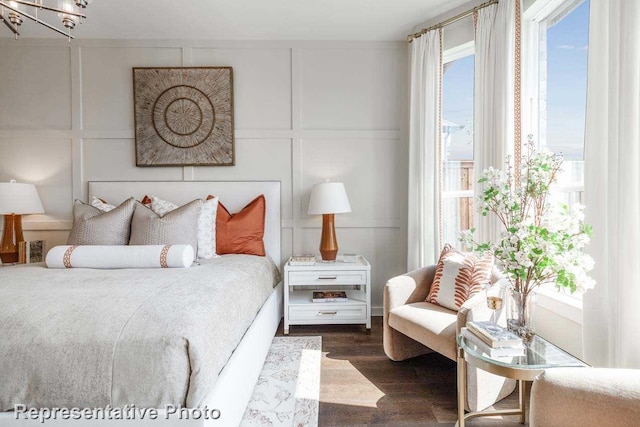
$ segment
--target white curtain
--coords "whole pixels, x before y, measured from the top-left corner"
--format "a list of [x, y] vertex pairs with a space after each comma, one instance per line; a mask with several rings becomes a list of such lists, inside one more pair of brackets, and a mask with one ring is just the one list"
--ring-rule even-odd
[[[514, 138], [514, 81], [515, 11], [515, 0], [505, 0], [478, 10], [475, 34], [475, 76], [474, 99], [474, 192], [476, 196], [482, 193], [482, 185], [477, 183], [481, 176], [483, 170], [489, 167], [504, 168], [505, 156], [513, 154]], [[477, 241], [482, 243], [496, 239], [500, 231], [497, 219], [493, 216], [483, 217], [477, 211], [474, 215], [474, 226], [477, 230], [475, 236]]]
[[596, 287], [584, 295], [583, 324], [584, 357], [591, 365], [624, 368], [640, 368], [640, 1], [618, 0], [591, 0], [585, 148], [585, 183], [586, 221], [592, 225], [594, 235], [588, 250], [596, 262], [592, 277], [597, 281]]
[[440, 214], [440, 94], [442, 70], [440, 30], [432, 30], [410, 42], [410, 92], [409, 171], [408, 218], [408, 271], [436, 262], [439, 253], [440, 239]]

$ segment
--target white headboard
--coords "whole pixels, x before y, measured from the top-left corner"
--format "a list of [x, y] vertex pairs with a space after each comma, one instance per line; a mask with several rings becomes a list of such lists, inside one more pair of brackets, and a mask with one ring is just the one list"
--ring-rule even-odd
[[277, 181], [111, 181], [107, 182], [97, 181], [89, 181], [89, 199], [95, 196], [101, 198], [112, 204], [118, 204], [130, 197], [140, 200], [146, 195], [153, 195], [173, 202], [177, 204], [183, 204], [198, 198], [204, 198], [209, 194], [218, 196], [226, 208], [233, 213], [238, 211], [260, 194], [264, 194], [266, 201], [266, 215], [264, 240], [266, 252], [279, 268], [281, 264], [281, 224], [280, 209], [281, 183]]

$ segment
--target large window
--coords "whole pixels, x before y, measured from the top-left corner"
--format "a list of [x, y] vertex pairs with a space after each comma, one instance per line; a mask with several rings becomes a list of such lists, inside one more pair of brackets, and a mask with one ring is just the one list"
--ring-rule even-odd
[[525, 83], [528, 87], [529, 102], [525, 104], [525, 112], [529, 117], [529, 129], [525, 128], [525, 132], [532, 132], [538, 144], [564, 156], [563, 171], [553, 195], [558, 199], [569, 204], [583, 201], [584, 179], [584, 140], [587, 74], [589, 0], [537, 0], [525, 14], [528, 41], [523, 48], [528, 49], [525, 62]]
[[[555, 200], [570, 204], [584, 201], [584, 138], [586, 106], [589, 8], [589, 0], [537, 0], [524, 12], [523, 81], [525, 100], [523, 106], [524, 132], [533, 134], [537, 144], [563, 156], [565, 160], [558, 184], [551, 192]], [[539, 292], [543, 294], [539, 302], [548, 309], [561, 313], [577, 322], [581, 322], [580, 311], [572, 309], [579, 303], [579, 296], [563, 300], [569, 304], [559, 306], [551, 301], [560, 298], [556, 291], [547, 291], [544, 286]]]
[[461, 231], [473, 228], [473, 125], [474, 67], [473, 45], [469, 44], [450, 52], [445, 52], [444, 63], [442, 110], [442, 210], [443, 242], [458, 246], [458, 237]]

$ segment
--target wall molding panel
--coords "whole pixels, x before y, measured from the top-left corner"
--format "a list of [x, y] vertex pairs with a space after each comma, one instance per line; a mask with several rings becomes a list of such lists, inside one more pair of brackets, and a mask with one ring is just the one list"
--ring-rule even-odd
[[[338, 239], [341, 251], [363, 253], [373, 264], [373, 311], [379, 313], [385, 280], [406, 271], [406, 225], [408, 145], [406, 135], [407, 118], [408, 66], [406, 42], [107, 40], [19, 39], [0, 39], [0, 57], [12, 57], [12, 64], [0, 64], [0, 80], [14, 82], [13, 89], [0, 88], [0, 97], [12, 96], [11, 111], [20, 121], [0, 120], [0, 180], [12, 179], [37, 183], [47, 214], [24, 217], [26, 238], [46, 238], [49, 247], [65, 243], [70, 225], [73, 199], [86, 200], [88, 180], [280, 180], [282, 184], [282, 220], [283, 260], [293, 253], [316, 253], [320, 238], [321, 219], [306, 215], [310, 187], [328, 178], [345, 182], [354, 212], [337, 216]], [[232, 66], [234, 70], [236, 167], [189, 167], [137, 168], [135, 164], [131, 68], [135, 66]], [[14, 96], [22, 87], [31, 88], [35, 81], [38, 96]]]

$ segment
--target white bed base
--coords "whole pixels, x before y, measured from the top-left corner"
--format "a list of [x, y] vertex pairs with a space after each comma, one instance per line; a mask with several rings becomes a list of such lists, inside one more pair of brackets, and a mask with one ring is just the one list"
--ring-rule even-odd
[[[240, 423], [262, 368], [273, 338], [283, 315], [283, 285], [281, 281], [266, 301], [225, 366], [205, 404], [209, 409], [218, 409], [221, 415], [219, 419], [179, 420], [174, 416], [168, 419], [164, 410], [159, 410], [157, 419], [115, 420], [72, 420], [50, 419], [45, 421], [17, 419], [13, 412], [0, 412], [0, 427], [34, 426], [39, 425], [58, 427], [76, 426], [129, 427], [183, 426], [188, 427], [236, 427]], [[267, 253], [280, 269], [281, 256], [280, 249], [280, 181], [188, 182], [89, 182], [89, 198], [96, 196], [117, 204], [131, 196], [139, 198], [146, 194], [153, 195], [178, 203], [185, 203], [196, 198], [202, 198], [209, 194], [217, 195], [227, 208], [232, 212], [239, 210], [258, 195], [264, 194], [267, 205], [265, 232], [265, 245]]]

